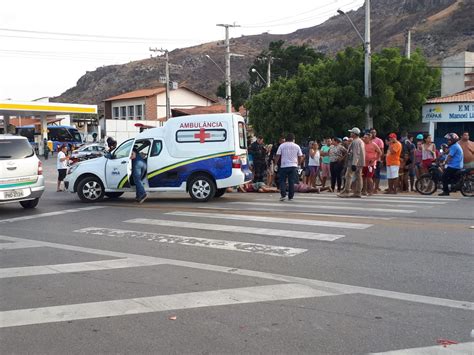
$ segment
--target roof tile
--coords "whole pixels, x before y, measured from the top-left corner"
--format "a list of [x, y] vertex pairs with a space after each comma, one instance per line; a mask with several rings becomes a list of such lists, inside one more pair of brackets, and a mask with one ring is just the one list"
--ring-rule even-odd
[[474, 102], [474, 88], [470, 88], [470, 89], [465, 90], [452, 95], [441, 97], [431, 99], [427, 100], [426, 104], [446, 103], [467, 102]]

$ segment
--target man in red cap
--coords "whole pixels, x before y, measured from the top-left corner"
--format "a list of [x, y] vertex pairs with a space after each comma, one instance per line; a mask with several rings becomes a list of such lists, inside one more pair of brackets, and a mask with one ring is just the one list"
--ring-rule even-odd
[[388, 186], [388, 190], [384, 193], [391, 194], [397, 194], [397, 184], [399, 175], [400, 161], [400, 155], [402, 150], [402, 146], [400, 142], [398, 142], [396, 133], [391, 133], [388, 137], [389, 139], [387, 143], [388, 145], [388, 149], [386, 159], [387, 172]]

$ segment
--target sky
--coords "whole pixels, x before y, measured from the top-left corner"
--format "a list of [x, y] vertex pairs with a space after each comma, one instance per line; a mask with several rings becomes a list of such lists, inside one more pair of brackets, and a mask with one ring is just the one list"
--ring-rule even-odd
[[347, 11], [363, 6], [364, 0], [297, 0], [290, 2], [286, 0], [260, 1], [242, 0], [231, 2], [212, 0], [191, 1], [111, 0], [84, 0], [78, 1], [56, 0], [17, 0], [3, 2], [0, 14], [0, 100], [15, 100], [28, 101], [47, 96], [57, 96], [75, 85], [78, 79], [87, 72], [102, 66], [125, 63], [150, 57], [149, 47], [156, 47], [171, 50], [223, 39], [224, 29], [215, 25], [219, 23], [233, 23], [242, 26], [230, 29], [231, 37], [268, 32], [274, 34], [289, 33], [301, 28], [312, 27], [335, 15], [338, 8]]

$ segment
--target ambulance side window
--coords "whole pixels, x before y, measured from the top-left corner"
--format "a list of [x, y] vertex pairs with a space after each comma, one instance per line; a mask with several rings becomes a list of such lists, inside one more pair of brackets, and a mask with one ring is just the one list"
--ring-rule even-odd
[[154, 157], [159, 155], [161, 153], [162, 147], [162, 141], [158, 140], [154, 140], [153, 143], [151, 151], [150, 157]]
[[238, 122], [238, 127], [239, 141], [239, 145], [241, 149], [246, 149], [247, 147], [246, 132], [245, 128], [245, 124], [242, 122]]

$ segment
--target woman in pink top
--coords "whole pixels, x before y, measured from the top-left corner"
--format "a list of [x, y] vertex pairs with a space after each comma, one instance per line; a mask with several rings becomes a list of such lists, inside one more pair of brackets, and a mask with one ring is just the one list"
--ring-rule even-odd
[[373, 179], [376, 167], [377, 162], [381, 156], [382, 152], [378, 145], [374, 143], [372, 137], [369, 132], [363, 136], [363, 140], [365, 145], [365, 165], [362, 172], [363, 176], [363, 185], [362, 194], [367, 195], [372, 195], [374, 191], [374, 186]]
[[422, 145], [422, 173], [427, 173], [433, 161], [434, 162], [436, 158], [436, 147], [434, 143], [433, 144], [431, 135], [427, 135]]

